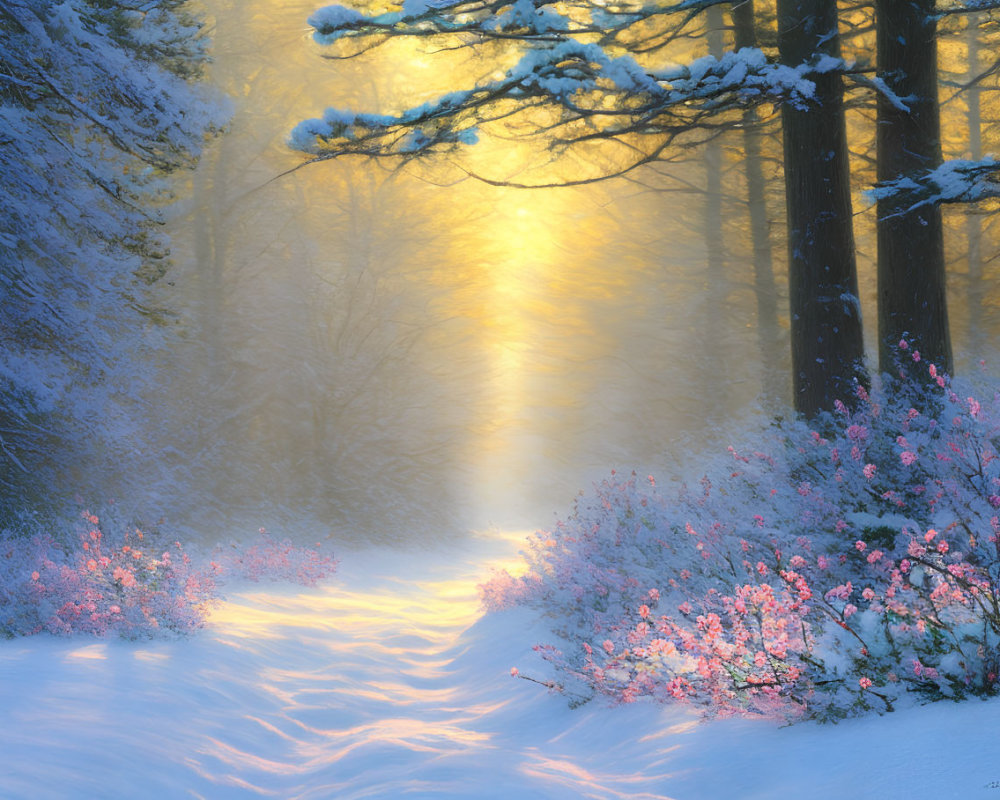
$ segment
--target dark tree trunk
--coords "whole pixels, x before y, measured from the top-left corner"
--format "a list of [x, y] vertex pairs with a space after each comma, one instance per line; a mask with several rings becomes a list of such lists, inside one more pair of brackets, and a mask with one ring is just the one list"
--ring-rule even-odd
[[[974, 208], [966, 210], [966, 223], [968, 247], [968, 281], [967, 286], [968, 308], [968, 350], [977, 356], [982, 355], [985, 343], [983, 325], [983, 299], [984, 295], [982, 241], [982, 218]], [[980, 68], [979, 14], [972, 14], [967, 17], [968, 69], [969, 84], [966, 94], [968, 106], [967, 116], [969, 132], [969, 156], [973, 161], [983, 158], [982, 137], [981, 86], [979, 82]]]
[[[910, 211], [905, 200], [882, 199], [877, 204], [879, 363], [881, 371], [894, 371], [899, 341], [904, 338], [929, 361], [950, 374], [953, 365], [947, 313], [945, 267], [941, 213], [938, 205], [926, 205]], [[941, 160], [940, 124], [937, 94], [937, 51], [934, 0], [876, 0], [878, 71], [884, 83], [908, 106], [904, 111], [882, 94], [878, 98], [877, 127], [877, 178], [882, 182], [939, 167]]]
[[[843, 105], [843, 85], [840, 73], [830, 72], [812, 77], [816, 85], [814, 100], [806, 110], [785, 103], [782, 110], [786, 203], [788, 230], [790, 314], [794, 408], [809, 419], [832, 407], [836, 399], [852, 403], [856, 382], [867, 380], [863, 362], [864, 353], [854, 245], [847, 142]], [[779, 55], [783, 64], [796, 67], [820, 54], [840, 57], [836, 0], [778, 0]]]
[[[778, 300], [772, 253], [761, 152], [761, 134], [757, 112], [753, 107], [743, 113], [744, 168], [747, 185], [747, 197], [753, 259], [758, 341], [763, 367], [761, 400], [764, 410], [770, 413], [776, 412], [782, 405], [783, 378], [780, 367], [782, 334], [778, 318]], [[736, 50], [757, 47], [753, 1], [742, 0], [733, 4], [731, 10]]]

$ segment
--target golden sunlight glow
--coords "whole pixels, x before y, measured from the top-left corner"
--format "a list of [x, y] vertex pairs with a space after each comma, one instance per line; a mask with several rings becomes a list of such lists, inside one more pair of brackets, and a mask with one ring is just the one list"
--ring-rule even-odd
[[105, 661], [107, 658], [106, 645], [102, 644], [94, 644], [78, 648], [69, 652], [65, 656], [66, 660], [83, 661]]
[[[225, 630], [227, 636], [250, 639], [278, 639], [301, 634], [301, 629], [369, 632], [374, 625], [414, 631], [434, 646], [441, 646], [451, 641], [455, 633], [475, 621], [479, 614], [479, 601], [475, 580], [418, 583], [408, 591], [394, 586], [355, 592], [333, 585], [323, 590], [287, 596], [267, 593], [241, 593], [210, 611], [211, 622]], [[393, 646], [382, 644], [385, 652], [394, 652]]]
[[[704, 383], [692, 380], [708, 325], [692, 293], [703, 291], [700, 245], [688, 243], [702, 222], [691, 196], [659, 191], [658, 180], [686, 190], [702, 181], [699, 164], [671, 165], [671, 176], [537, 191], [487, 185], [468, 176], [532, 184], [584, 178], [608, 167], [596, 152], [563, 157], [538, 142], [516, 141], [499, 128], [481, 131], [480, 143], [426, 163], [390, 164], [357, 158], [333, 159], [281, 175], [303, 161], [285, 142], [294, 123], [321, 115], [327, 107], [374, 112], [398, 111], [483, 79], [498, 69], [497, 59], [475, 61], [468, 50], [443, 48], [440, 42], [391, 40], [356, 59], [328, 61], [304, 24], [316, 5], [305, 0], [246, 0], [237, 14], [220, 2], [214, 39], [228, 43], [211, 64], [212, 80], [238, 100], [231, 128], [210, 146], [192, 180], [192, 211], [171, 230], [175, 277], [163, 302], [188, 309], [200, 345], [163, 369], [164, 385], [211, 386], [220, 406], [234, 410], [219, 427], [219, 447], [231, 445], [235, 455], [205, 489], [220, 506], [245, 508], [274, 499], [288, 509], [307, 503], [332, 529], [356, 531], [358, 519], [395, 540], [486, 527], [539, 525], [627, 452], [630, 467], [670, 460], [673, 432], [702, 420]], [[757, 395], [753, 337], [744, 336], [748, 315], [734, 312], [727, 341], [737, 354], [723, 371], [732, 405]], [[179, 403], [168, 410], [179, 427], [186, 423], [189, 410]], [[503, 43], [500, 64], [515, 53]], [[745, 279], [733, 265], [734, 284]]]

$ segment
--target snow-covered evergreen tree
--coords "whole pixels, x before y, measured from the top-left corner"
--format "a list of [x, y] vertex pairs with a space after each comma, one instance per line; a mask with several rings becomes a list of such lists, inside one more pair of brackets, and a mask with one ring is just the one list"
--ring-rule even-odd
[[7, 513], [52, 500], [52, 490], [87, 489], [89, 475], [99, 482], [99, 460], [124, 466], [125, 446], [113, 444], [128, 430], [145, 371], [139, 354], [162, 336], [157, 313], [144, 299], [144, 287], [164, 274], [166, 244], [156, 229], [169, 173], [194, 161], [207, 131], [222, 119], [218, 109], [195, 83], [207, 58], [200, 24], [178, 0], [108, 3], [101, 0], [8, 0], [0, 6], [0, 256], [0, 497]]

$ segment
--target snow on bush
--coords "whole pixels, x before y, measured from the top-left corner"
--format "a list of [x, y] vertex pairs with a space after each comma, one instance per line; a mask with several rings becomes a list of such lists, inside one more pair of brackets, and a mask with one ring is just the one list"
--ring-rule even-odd
[[872, 710], [888, 711], [907, 691], [931, 699], [997, 694], [1000, 658], [1000, 397], [959, 396], [949, 380], [901, 342], [901, 354], [931, 380], [928, 389], [900, 381], [875, 397], [859, 386], [853, 411], [838, 402], [836, 412], [814, 423], [779, 426], [761, 451], [743, 453], [731, 448], [724, 467], [670, 493], [660, 492], [653, 479], [613, 474], [579, 499], [571, 516], [529, 540], [526, 575], [499, 574], [481, 588], [487, 610], [525, 602], [545, 609], [562, 644], [535, 648], [590, 693], [629, 703], [641, 697], [690, 703], [710, 714], [742, 713], [835, 719]]
[[262, 528], [259, 540], [250, 545], [217, 548], [210, 559], [197, 559], [188, 554], [180, 542], [164, 542], [162, 535], [119, 524], [103, 524], [99, 517], [86, 510], [81, 517], [83, 523], [69, 547], [48, 533], [25, 534], [8, 531], [0, 532], [0, 636], [8, 638], [45, 632], [53, 634], [115, 635], [132, 639], [187, 633], [201, 627], [212, 602], [218, 600], [220, 584], [229, 576], [257, 581], [263, 578], [312, 585], [335, 572], [337, 562], [332, 556], [269, 537]]

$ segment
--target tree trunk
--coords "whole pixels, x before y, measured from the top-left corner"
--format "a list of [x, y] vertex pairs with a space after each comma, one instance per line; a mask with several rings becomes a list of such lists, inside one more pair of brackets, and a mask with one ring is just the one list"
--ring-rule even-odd
[[[983, 327], [983, 299], [984, 295], [982, 250], [981, 245], [983, 233], [981, 216], [975, 208], [967, 208], [966, 213], [966, 226], [968, 249], [967, 295], [968, 309], [968, 348], [973, 355], [982, 356], [985, 343]], [[968, 75], [969, 86], [966, 91], [967, 103], [967, 117], [969, 132], [969, 157], [973, 160], [980, 160], [983, 156], [981, 131], [982, 127], [980, 71], [979, 63], [980, 59], [979, 23], [981, 14], [967, 15]]]
[[[879, 354], [880, 370], [894, 372], [901, 338], [906, 340], [941, 371], [952, 372], [953, 365], [947, 313], [945, 267], [941, 213], [938, 205], [926, 205], [910, 211], [905, 201], [888, 198], [877, 203]], [[877, 180], [892, 180], [938, 167], [941, 162], [940, 120], [937, 93], [937, 50], [934, 0], [876, 0], [878, 73], [889, 89], [908, 106], [905, 111], [881, 94], [878, 98], [877, 125]]]
[[[724, 387], [724, 378], [726, 374], [724, 340], [719, 320], [728, 318], [723, 309], [727, 297], [726, 284], [725, 251], [723, 246], [722, 171], [723, 150], [717, 135], [706, 142], [704, 154], [705, 182], [705, 201], [703, 209], [703, 234], [707, 258], [705, 302], [703, 315], [705, 357], [706, 367], [702, 395], [704, 399], [703, 414], [707, 420], [721, 421], [725, 415], [727, 393]], [[710, 55], [720, 59], [724, 51], [724, 21], [722, 7], [715, 4], [706, 10], [707, 41]]]
[[[778, 301], [766, 201], [765, 182], [762, 165], [759, 119], [755, 108], [748, 108], [743, 115], [744, 165], [753, 259], [758, 345], [762, 361], [762, 381], [761, 402], [765, 412], [774, 413], [781, 409], [784, 384], [780, 367], [782, 361], [780, 352], [782, 336], [778, 318]], [[753, 1], [742, 0], [731, 7], [736, 50], [757, 47]]]
[[[788, 228], [790, 316], [791, 320], [793, 393], [795, 409], [809, 419], [830, 408], [838, 398], [850, 405], [855, 396], [855, 383], [866, 381], [863, 341], [854, 246], [847, 141], [843, 107], [843, 83], [839, 72], [829, 72], [811, 77], [816, 85], [814, 100], [806, 110], [786, 103], [782, 109], [786, 205]], [[779, 54], [783, 64], [796, 67], [820, 54], [840, 57], [836, 0], [778, 0]]]

